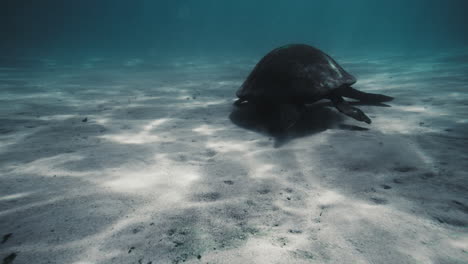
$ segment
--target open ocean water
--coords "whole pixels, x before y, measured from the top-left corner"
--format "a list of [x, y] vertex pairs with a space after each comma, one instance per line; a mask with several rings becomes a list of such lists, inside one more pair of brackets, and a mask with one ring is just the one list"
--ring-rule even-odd
[[[291, 0], [244, 0], [230, 1], [208, 0], [0, 0], [0, 257], [2, 264], [37, 263], [428, 263], [468, 263], [468, 8], [467, 0]], [[328, 54], [358, 80], [353, 87], [363, 91], [393, 96], [395, 100], [381, 104], [354, 103], [372, 119], [370, 126], [339, 113], [327, 99], [307, 106], [296, 123], [281, 138], [269, 132], [269, 126], [279, 120], [277, 116], [265, 118], [253, 109], [233, 106], [236, 92], [259, 60], [272, 49], [291, 43], [303, 43], [317, 47]]]

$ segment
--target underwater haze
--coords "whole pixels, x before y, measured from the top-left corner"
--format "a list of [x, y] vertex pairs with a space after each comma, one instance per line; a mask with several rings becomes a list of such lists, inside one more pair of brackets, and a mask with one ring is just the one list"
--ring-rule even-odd
[[[0, 260], [1, 264], [56, 263], [85, 264], [157, 264], [198, 263], [221, 264], [310, 264], [371, 264], [468, 264], [468, 15], [468, 0], [103, 0], [0, 0]], [[295, 106], [270, 103], [268, 95], [275, 91], [287, 98], [293, 92], [328, 92], [321, 101]], [[284, 47], [263, 61], [250, 78], [250, 74], [261, 58], [276, 47]], [[248, 96], [256, 93], [263, 95], [264, 109]], [[289, 72], [302, 69], [301, 75], [310, 85]], [[330, 56], [310, 47], [290, 43], [313, 45]], [[296, 95], [297, 102], [307, 99]], [[332, 85], [346, 83], [337, 89]]]
[[466, 28], [468, 21], [466, 14], [468, 3], [463, 0], [437, 0], [385, 1], [361, 0], [345, 1], [339, 0], [321, 1], [299, 0], [290, 1], [280, 0], [237, 1], [195, 0], [143, 0], [127, 1], [123, 0], [75, 1], [51, 0], [38, 1], [24, 0], [4, 0], [0, 2], [1, 55], [34, 56], [112, 56], [153, 55], [161, 56], [192, 55], [208, 56], [214, 53], [218, 55], [259, 54], [279, 45], [290, 43], [308, 43], [332, 53], [351, 54], [390, 52], [410, 54], [417, 52], [436, 52], [464, 48], [468, 45], [468, 36]]

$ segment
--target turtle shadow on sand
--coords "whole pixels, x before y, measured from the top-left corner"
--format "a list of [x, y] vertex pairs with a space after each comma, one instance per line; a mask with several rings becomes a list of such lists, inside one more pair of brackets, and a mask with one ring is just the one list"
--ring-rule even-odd
[[[355, 77], [346, 71], [334, 60], [330, 56], [318, 49], [304, 44], [291, 44], [274, 49], [262, 58], [257, 64], [236, 93], [238, 99], [234, 104], [239, 110], [234, 110], [230, 117], [235, 124], [266, 132], [276, 139], [275, 146], [280, 146], [292, 138], [311, 133], [322, 131], [335, 126], [341, 118], [334, 112], [316, 103], [323, 99], [328, 99], [339, 112], [356, 120], [371, 124], [371, 119], [361, 110], [353, 105], [366, 104], [377, 106], [388, 106], [382, 103], [391, 101], [394, 97], [360, 91], [352, 87], [357, 81]], [[341, 125], [341, 129], [360, 130], [367, 130], [357, 126]], [[359, 102], [349, 102], [342, 97], [350, 98]]]
[[[258, 111], [254, 104], [245, 103], [238, 105], [234, 105], [231, 113], [229, 117], [232, 122], [239, 127], [260, 133], [273, 138], [275, 147], [280, 147], [285, 144], [294, 139], [322, 132], [328, 129], [338, 129], [356, 131], [365, 131], [369, 128], [344, 123], [345, 117], [338, 112], [330, 108], [332, 103], [324, 101], [315, 103], [310, 105], [306, 105], [301, 115], [293, 126], [286, 130], [277, 130], [277, 117], [276, 113]], [[366, 104], [361, 102], [355, 102], [354, 104]], [[379, 106], [387, 106], [383, 104]]]

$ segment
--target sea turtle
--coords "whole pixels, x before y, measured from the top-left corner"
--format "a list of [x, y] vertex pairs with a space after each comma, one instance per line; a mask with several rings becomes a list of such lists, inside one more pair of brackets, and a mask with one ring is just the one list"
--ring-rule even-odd
[[[357, 120], [370, 124], [371, 120], [359, 109], [347, 103], [342, 96], [366, 102], [378, 103], [392, 100], [393, 98], [388, 96], [361, 92], [351, 87], [356, 81], [355, 77], [347, 72], [332, 58], [320, 50], [311, 46], [303, 44], [291, 44], [274, 49], [261, 59], [236, 93], [238, 99], [235, 104], [239, 105], [245, 102], [251, 103], [263, 109], [271, 109], [278, 110], [281, 114], [279, 118], [280, 126], [286, 129], [295, 124], [305, 104], [313, 103], [322, 99], [329, 99], [340, 112]], [[290, 114], [294, 112], [297, 114], [292, 119]]]

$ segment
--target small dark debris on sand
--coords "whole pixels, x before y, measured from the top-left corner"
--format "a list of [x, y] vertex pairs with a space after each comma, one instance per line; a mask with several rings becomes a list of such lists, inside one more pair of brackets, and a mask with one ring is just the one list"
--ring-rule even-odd
[[[138, 264], [144, 264], [143, 262], [143, 258], [142, 258], [138, 260]], [[148, 261], [146, 264], [152, 264], [152, 261]]]
[[446, 224], [458, 227], [466, 227], [466, 222], [451, 218], [443, 216], [438, 216], [434, 217], [438, 222], [442, 224]]
[[2, 264], [9, 264], [13, 263], [13, 262], [17, 255], [16, 253], [11, 253], [11, 254], [4, 258], [2, 262]]
[[203, 193], [196, 195], [195, 199], [198, 201], [213, 202], [218, 200], [221, 198], [221, 194], [218, 192], [209, 192], [207, 193]]
[[291, 251], [290, 252], [294, 257], [302, 259], [307, 259], [309, 260], [314, 259], [314, 255], [310, 252], [297, 249], [299, 250]]
[[263, 195], [266, 194], [270, 193], [272, 191], [270, 189], [264, 188], [265, 189], [261, 189], [257, 190], [258, 193]]
[[291, 229], [290, 228], [289, 233], [296, 234], [301, 234], [302, 232], [302, 230], [296, 229]]
[[180, 246], [184, 245], [184, 242], [175, 240], [176, 241], [171, 241], [174, 243], [174, 247], [176, 248]]
[[468, 214], [468, 206], [464, 204], [463, 203], [456, 200], [452, 200], [451, 202], [455, 205], [456, 208], [465, 213]]
[[394, 170], [399, 172], [406, 173], [404, 172], [409, 172], [417, 170], [416, 168], [407, 166], [404, 166], [400, 167], [395, 167]]
[[230, 180], [227, 180], [223, 182], [228, 185], [233, 185], [234, 183], [234, 182]]
[[7, 233], [9, 234], [5, 234], [3, 237], [1, 244], [2, 244], [6, 243], [8, 239], [12, 236], [12, 233]]
[[369, 199], [376, 204], [387, 204], [388, 202], [387, 200], [382, 198], [373, 197]]

